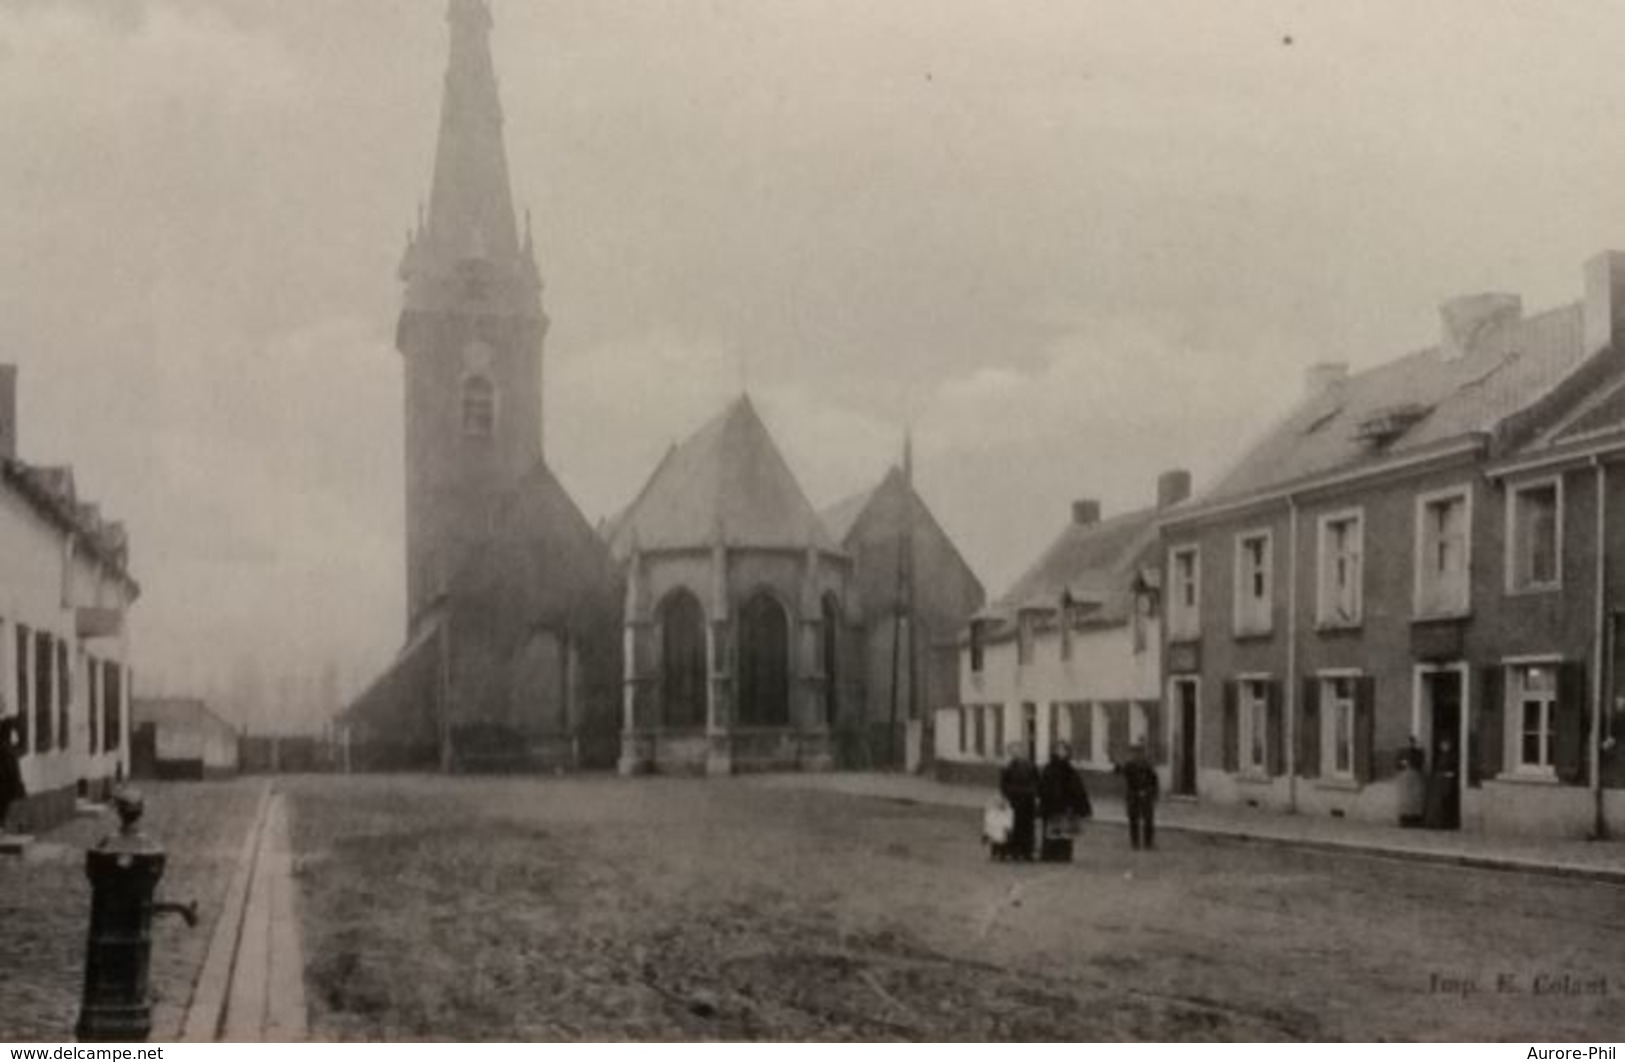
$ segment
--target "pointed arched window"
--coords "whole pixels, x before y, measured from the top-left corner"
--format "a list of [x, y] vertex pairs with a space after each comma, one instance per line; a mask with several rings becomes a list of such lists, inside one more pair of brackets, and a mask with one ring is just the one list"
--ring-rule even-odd
[[494, 385], [488, 376], [473, 374], [464, 379], [462, 393], [462, 427], [465, 437], [489, 438], [494, 434], [496, 415], [496, 394]]

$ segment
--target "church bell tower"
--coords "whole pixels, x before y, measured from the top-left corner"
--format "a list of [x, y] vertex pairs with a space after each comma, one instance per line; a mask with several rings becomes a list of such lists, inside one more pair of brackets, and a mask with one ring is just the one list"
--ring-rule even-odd
[[541, 305], [541, 284], [527, 221], [521, 238], [510, 189], [498, 89], [490, 51], [491, 17], [488, 0], [449, 0], [449, 55], [430, 200], [409, 236], [399, 274], [406, 291], [395, 342], [404, 362], [407, 596], [409, 629], [439, 596], [462, 559], [490, 535], [495, 510], [509, 489], [542, 457], [541, 402], [541, 353], [548, 322]]

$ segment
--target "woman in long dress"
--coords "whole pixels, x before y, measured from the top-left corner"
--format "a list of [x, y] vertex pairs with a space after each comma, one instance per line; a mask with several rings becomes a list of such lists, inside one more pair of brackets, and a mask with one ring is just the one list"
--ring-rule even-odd
[[1018, 860], [1031, 861], [1034, 852], [1036, 807], [1040, 780], [1038, 770], [1026, 755], [1022, 746], [1018, 745], [1012, 749], [1012, 758], [1000, 776], [1000, 792], [1011, 807], [1014, 820], [1008, 843], [1011, 857]]
[[1046, 861], [1071, 862], [1073, 855], [1073, 844], [1080, 819], [1090, 817], [1091, 807], [1082, 776], [1071, 763], [1069, 746], [1064, 742], [1057, 742], [1052, 751], [1050, 759], [1041, 772], [1039, 786], [1039, 811], [1043, 824], [1041, 858]]

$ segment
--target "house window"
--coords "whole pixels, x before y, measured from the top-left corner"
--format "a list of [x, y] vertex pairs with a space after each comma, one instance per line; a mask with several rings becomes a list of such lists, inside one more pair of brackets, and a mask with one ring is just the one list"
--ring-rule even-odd
[[1195, 638], [1199, 631], [1200, 583], [1200, 567], [1198, 549], [1190, 545], [1170, 552], [1171, 594], [1167, 609], [1170, 636], [1176, 638]]
[[1267, 531], [1239, 536], [1236, 543], [1236, 580], [1234, 625], [1237, 634], [1267, 633], [1271, 627], [1271, 537]]
[[1018, 615], [1017, 626], [1017, 662], [1020, 667], [1032, 664], [1035, 635], [1035, 615], [1031, 612], [1023, 611]]
[[1356, 678], [1352, 676], [1334, 676], [1321, 679], [1320, 700], [1322, 717], [1321, 730], [1321, 751], [1322, 774], [1331, 778], [1352, 779], [1354, 774], [1354, 725], [1356, 710]]
[[1557, 667], [1554, 663], [1511, 667], [1509, 677], [1509, 733], [1510, 767], [1515, 772], [1545, 776], [1554, 775], [1553, 739], [1558, 693]]
[[1057, 612], [1057, 617], [1059, 632], [1059, 657], [1062, 662], [1070, 661], [1072, 657], [1072, 633], [1075, 620], [1075, 607], [1069, 593], [1063, 593]]
[[89, 743], [89, 751], [93, 754], [100, 752], [100, 740], [101, 724], [100, 717], [101, 701], [99, 677], [99, 662], [94, 656], [86, 655], [86, 714]]
[[1508, 548], [1509, 590], [1553, 589], [1561, 585], [1560, 514], [1561, 510], [1560, 481], [1554, 480], [1514, 488], [1509, 495]]
[[958, 735], [958, 750], [963, 756], [969, 749], [969, 714], [972, 710], [962, 705], [957, 711]]
[[984, 669], [984, 632], [982, 623], [974, 621], [970, 625], [970, 640], [969, 651], [971, 672], [979, 675]]
[[1131, 702], [1129, 706], [1128, 724], [1129, 740], [1131, 746], [1138, 744], [1147, 744], [1149, 739], [1149, 725], [1147, 705], [1143, 702]]
[[1239, 682], [1240, 711], [1239, 715], [1241, 766], [1244, 773], [1262, 776], [1268, 773], [1269, 721], [1269, 681], [1261, 679], [1250, 679]]
[[1004, 706], [1000, 704], [987, 706], [992, 718], [991, 730], [992, 734], [992, 745], [991, 754], [996, 758], [1002, 758], [1006, 752], [1004, 729]]
[[35, 741], [34, 746], [37, 751], [48, 752], [53, 746], [53, 727], [55, 706], [53, 666], [54, 662], [53, 637], [47, 632], [35, 632], [34, 647]]
[[104, 747], [109, 751], [120, 749], [122, 738], [122, 725], [124, 677], [123, 670], [116, 661], [104, 662], [103, 694], [104, 700]]
[[494, 433], [496, 414], [496, 399], [495, 386], [488, 376], [474, 374], [465, 378], [462, 389], [462, 428], [465, 436], [479, 438], [490, 438]]
[[1469, 518], [1469, 495], [1464, 489], [1447, 493], [1421, 497], [1418, 504], [1416, 609], [1419, 615], [1450, 615], [1468, 612], [1470, 603], [1469, 571], [1470, 563]]
[[986, 706], [972, 706], [971, 711], [974, 717], [974, 738], [973, 751], [978, 757], [986, 755]]
[[1317, 607], [1317, 622], [1325, 627], [1351, 627], [1361, 623], [1363, 606], [1363, 518], [1359, 512], [1328, 515], [1321, 520], [1319, 542], [1319, 593]]

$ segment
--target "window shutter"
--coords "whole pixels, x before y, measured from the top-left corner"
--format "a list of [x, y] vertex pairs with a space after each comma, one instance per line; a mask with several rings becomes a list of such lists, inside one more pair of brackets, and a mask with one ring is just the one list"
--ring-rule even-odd
[[67, 750], [70, 744], [71, 669], [66, 641], [56, 642], [56, 660], [58, 707], [58, 749]]
[[1320, 774], [1321, 748], [1320, 723], [1320, 681], [1314, 678], [1305, 678], [1302, 685], [1301, 713], [1297, 753], [1297, 771], [1300, 776], [1309, 779], [1318, 778]]
[[1167, 757], [1164, 738], [1165, 729], [1163, 722], [1165, 707], [1161, 701], [1146, 701], [1142, 703], [1146, 721], [1146, 737], [1148, 755], [1152, 763], [1160, 765], [1167, 763]]
[[1227, 680], [1223, 687], [1223, 769], [1231, 774], [1239, 772], [1239, 730], [1238, 707], [1238, 683], [1234, 680]]
[[[1499, 667], [1484, 668], [1481, 679], [1482, 693], [1476, 725], [1470, 730], [1470, 743], [1477, 746], [1469, 749], [1469, 785], [1480, 786], [1485, 778], [1492, 778], [1501, 772], [1505, 765], [1503, 717], [1504, 719], [1503, 669]], [[1431, 736], [1425, 735], [1419, 737], [1425, 747], [1430, 747]]]
[[33, 750], [30, 735], [30, 722], [32, 709], [28, 667], [30, 647], [30, 635], [27, 627], [19, 625], [16, 629], [16, 656], [17, 698], [16, 715], [17, 737], [20, 744], [19, 755], [25, 756]]
[[1558, 697], [1552, 724], [1552, 760], [1558, 778], [1568, 784], [1583, 784], [1587, 781], [1586, 744], [1589, 714], [1586, 704], [1586, 664], [1578, 661], [1567, 661], [1558, 666]]
[[1107, 753], [1109, 761], [1115, 764], [1126, 760], [1129, 742], [1129, 702], [1113, 701], [1106, 705], [1108, 729]]
[[1267, 723], [1266, 766], [1267, 772], [1272, 778], [1284, 774], [1285, 741], [1283, 719], [1282, 684], [1276, 681], [1272, 681], [1266, 684], [1266, 711]]
[[1353, 765], [1356, 779], [1362, 784], [1367, 784], [1375, 779], [1377, 766], [1374, 751], [1375, 725], [1375, 680], [1373, 676], [1363, 675], [1355, 679], [1355, 698], [1353, 728]]

